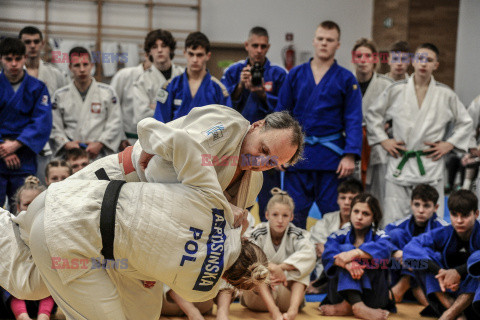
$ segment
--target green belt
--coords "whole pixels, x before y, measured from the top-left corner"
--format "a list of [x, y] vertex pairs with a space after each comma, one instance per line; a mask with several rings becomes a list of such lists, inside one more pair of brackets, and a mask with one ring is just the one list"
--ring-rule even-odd
[[129, 139], [138, 139], [138, 134], [127, 132], [125, 132], [126, 137]]
[[425, 171], [421, 157], [422, 156], [429, 154], [425, 152], [420, 150], [420, 151], [409, 150], [407, 151], [400, 151], [401, 155], [402, 153], [402, 158], [393, 175], [394, 177], [398, 177], [401, 173], [403, 168], [409, 159], [415, 157], [417, 161], [420, 173], [422, 176], [425, 175]]

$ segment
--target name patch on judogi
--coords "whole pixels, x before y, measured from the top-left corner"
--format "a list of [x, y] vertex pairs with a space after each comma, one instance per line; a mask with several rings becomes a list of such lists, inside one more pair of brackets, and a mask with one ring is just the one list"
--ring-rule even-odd
[[197, 291], [210, 291], [217, 283], [223, 271], [224, 265], [224, 256], [226, 235], [225, 234], [225, 229], [226, 221], [224, 215], [224, 211], [219, 209], [212, 209], [212, 217], [213, 215], [211, 232], [207, 242], [207, 254], [196, 282], [193, 289]]

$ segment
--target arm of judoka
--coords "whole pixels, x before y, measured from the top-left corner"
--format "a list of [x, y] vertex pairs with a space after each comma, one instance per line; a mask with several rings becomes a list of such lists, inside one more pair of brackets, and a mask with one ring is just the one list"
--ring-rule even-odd
[[474, 294], [472, 293], [463, 293], [458, 296], [455, 300], [451, 307], [446, 310], [438, 320], [456, 319], [462, 314], [464, 310], [472, 304], [474, 298]]
[[109, 94], [107, 105], [106, 104], [107, 117], [105, 120], [105, 125], [101, 135], [98, 139], [98, 142], [100, 142], [107, 148], [116, 153], [120, 144], [123, 129], [122, 120], [122, 115], [118, 99], [116, 98], [116, 94], [114, 91], [111, 96]]
[[133, 111], [134, 111], [133, 115], [133, 119], [134, 123], [138, 123], [140, 121], [145, 118], [150, 117], [152, 112], [150, 108], [150, 99], [146, 90], [145, 86], [144, 75], [136, 81], [133, 87], [133, 102], [134, 106]]
[[[59, 100], [58, 96], [54, 93], [53, 104], [58, 106], [54, 107], [56, 108], [52, 108], [52, 128], [50, 137], [51, 137], [50, 141], [54, 157], [61, 149], [65, 147], [67, 143], [71, 142], [69, 138], [66, 134], [65, 129], [63, 118], [63, 113], [61, 110], [61, 105], [59, 105]], [[69, 144], [75, 148], [79, 148], [78, 141], [74, 141], [74, 144]]]
[[371, 255], [364, 251], [360, 249], [356, 248], [348, 251], [342, 252], [341, 253], [334, 256], [335, 260], [335, 265], [345, 268], [345, 265], [355, 260], [362, 259], [371, 259], [372, 257]]
[[269, 287], [264, 283], [263, 283], [258, 287], [259, 293], [267, 308], [273, 320], [283, 320], [283, 316], [276, 304], [273, 298]]
[[362, 123], [363, 119], [362, 112], [362, 96], [356, 80], [353, 76], [346, 81], [346, 94], [344, 99], [343, 122], [345, 135], [344, 158], [351, 155], [358, 159], [360, 158], [362, 146]]
[[306, 232], [304, 232], [304, 237], [300, 239], [294, 239], [294, 248], [295, 252], [285, 259], [281, 265], [283, 270], [289, 271], [294, 270], [299, 272], [302, 278], [309, 275], [315, 267], [316, 263], [316, 259], [315, 248], [313, 244], [310, 240], [310, 235]]
[[452, 135], [445, 141], [450, 143], [456, 148], [465, 152], [467, 152], [472, 145], [474, 134], [473, 121], [472, 119], [459, 99], [457, 95], [451, 99], [450, 106], [451, 110], [454, 116], [454, 125]]
[[[52, 106], [49, 94], [46, 85], [42, 83], [43, 89], [39, 92], [28, 123], [17, 138], [17, 140], [37, 154], [42, 151], [50, 136], [52, 129]], [[47, 102], [44, 101], [44, 97], [47, 97]]]
[[390, 104], [389, 97], [389, 89], [386, 89], [376, 100], [368, 109], [365, 118], [367, 130], [367, 136], [369, 144], [372, 145], [377, 144], [389, 139], [384, 127], [385, 120], [386, 114]]
[[206, 150], [197, 142], [190, 137], [184, 130], [172, 128], [167, 125], [153, 119], [145, 119], [144, 124], [138, 132], [140, 144], [145, 152], [151, 154], [156, 154], [168, 161], [172, 161], [175, 170], [177, 174], [177, 180], [181, 182], [185, 185], [203, 188], [212, 192], [219, 193], [223, 198], [223, 193], [219, 183], [213, 166], [208, 166], [202, 165], [202, 154], [206, 154]]
[[169, 295], [185, 314], [188, 318], [190, 320], [200, 319], [204, 319], [200, 311], [196, 307], [193, 303], [186, 300], [181, 297], [172, 290], [169, 290], [167, 294]]

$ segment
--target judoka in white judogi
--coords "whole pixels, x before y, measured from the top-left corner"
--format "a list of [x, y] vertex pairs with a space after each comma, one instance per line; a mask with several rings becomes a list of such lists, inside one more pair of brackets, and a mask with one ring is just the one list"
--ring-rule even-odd
[[[151, 304], [159, 297], [129, 285], [135, 283], [141, 284], [140, 280], [158, 280], [165, 283], [184, 298], [190, 301], [203, 301], [215, 297], [218, 291], [221, 276], [234, 262], [240, 254], [240, 228], [232, 230], [233, 214], [219, 184], [213, 167], [203, 166], [197, 159], [207, 152], [202, 146], [191, 139], [186, 131], [170, 128], [164, 125], [160, 130], [164, 147], [156, 150], [161, 157], [172, 162], [181, 184], [128, 183], [124, 185], [119, 197], [116, 210], [114, 253], [120, 267], [109, 269], [93, 267], [95, 258], [101, 257], [102, 241], [98, 224], [102, 199], [108, 181], [67, 180], [54, 185], [34, 202], [27, 212], [17, 221], [25, 223], [20, 227], [45, 282], [52, 295], [69, 319], [153, 319], [159, 316], [161, 303]], [[86, 268], [62, 268], [66, 264], [87, 259]], [[3, 281], [2, 286], [11, 291], [11, 285]], [[7, 220], [1, 227], [8, 230], [9, 225]], [[150, 301], [148, 308], [143, 301]], [[151, 154], [155, 150], [145, 149]]]
[[137, 133], [137, 122], [134, 121], [134, 104], [133, 85], [144, 72], [143, 64], [137, 65], [139, 66], [128, 68], [124, 68], [118, 71], [112, 78], [111, 85], [117, 94], [122, 114], [124, 136], [122, 140], [128, 139], [128, 140], [132, 146], [138, 138]]
[[122, 136], [122, 117], [116, 94], [112, 87], [106, 84], [96, 82], [93, 78], [84, 102], [73, 82], [55, 92], [52, 105], [53, 113], [53, 127], [50, 140], [54, 155], [57, 156], [67, 142], [78, 140], [82, 142], [93, 141], [103, 143], [105, 147], [101, 150], [99, 157], [117, 152]]
[[[445, 167], [443, 159], [435, 161], [422, 155], [421, 151], [429, 148], [425, 143], [443, 141], [448, 122], [453, 124], [453, 133], [446, 141], [453, 144], [455, 148], [465, 151], [470, 147], [473, 130], [472, 121], [465, 108], [455, 93], [447, 86], [436, 81], [432, 75], [422, 106], [418, 105], [413, 74], [409, 79], [391, 85], [368, 110], [366, 118], [369, 144], [373, 146], [389, 138], [384, 129], [384, 119], [393, 119], [393, 139], [405, 142], [406, 150], [411, 151], [407, 160], [402, 161], [403, 157], [395, 158], [388, 156], [386, 179], [385, 201], [383, 225], [387, 224], [405, 217], [409, 214], [410, 195], [412, 188], [419, 184], [424, 183], [434, 186], [443, 200], [444, 193], [443, 176]], [[439, 201], [440, 206], [437, 213], [442, 218], [444, 213], [444, 201]]]
[[[250, 123], [239, 113], [231, 108], [218, 105], [211, 105], [192, 109], [189, 114], [165, 124], [169, 127], [183, 130], [204, 147], [207, 153], [198, 160], [205, 165], [212, 165], [214, 157], [228, 159], [225, 165], [219, 165], [213, 166], [217, 174], [217, 178], [228, 200], [233, 204], [244, 209], [253, 206], [263, 183], [263, 176], [262, 172], [246, 171], [242, 179], [227, 189], [233, 178], [237, 167], [233, 161], [240, 160], [240, 150], [244, 139], [250, 127]], [[155, 150], [161, 146], [161, 139], [156, 129], [164, 125], [152, 118], [148, 118], [141, 121], [138, 125], [139, 140], [134, 146], [131, 156], [131, 160], [134, 170], [125, 175], [124, 164], [120, 164], [118, 155], [107, 156], [92, 163], [87, 167], [67, 179], [97, 180], [95, 172], [103, 167], [110, 179], [133, 181], [165, 183], [177, 182], [177, 178], [171, 162], [156, 156], [152, 158], [145, 171], [140, 169], [139, 159], [143, 147]], [[213, 130], [218, 129], [215, 133], [210, 133]]]
[[[387, 152], [383, 149], [381, 145], [376, 145], [371, 147], [370, 155], [366, 178], [366, 189], [375, 196], [379, 200], [383, 208], [383, 201], [385, 194], [385, 179], [387, 159]], [[374, 72], [366, 91], [362, 98], [362, 104], [363, 124], [365, 127], [366, 123], [365, 118], [368, 110], [370, 107], [387, 87], [391, 85], [394, 81], [386, 76]]]
[[[161, 72], [153, 65], [149, 69], [144, 72], [137, 80], [134, 85], [133, 90], [134, 107], [133, 112], [133, 122], [137, 123], [143, 119], [149, 117], [153, 117], [157, 103], [156, 96], [161, 92], [160, 90], [162, 86], [167, 80]], [[183, 73], [185, 69], [172, 63], [172, 70], [171, 79]]]

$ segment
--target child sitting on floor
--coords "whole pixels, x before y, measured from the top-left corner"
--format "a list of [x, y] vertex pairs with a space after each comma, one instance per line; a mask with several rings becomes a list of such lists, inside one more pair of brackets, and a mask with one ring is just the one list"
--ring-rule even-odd
[[258, 293], [252, 292], [244, 292], [241, 299], [241, 304], [254, 311], [269, 311], [272, 319], [294, 320], [300, 309], [305, 305], [304, 300], [305, 290], [309, 282], [309, 276], [315, 265], [315, 254], [314, 247], [310, 240], [310, 236], [307, 231], [296, 227], [290, 222], [293, 220], [294, 204], [293, 200], [287, 192], [275, 187], [271, 192], [273, 196], [268, 202], [265, 216], [267, 221], [260, 224], [248, 235], [250, 239], [255, 241], [264, 251], [269, 261], [269, 269], [271, 273], [271, 288], [264, 284], [260, 286]]

